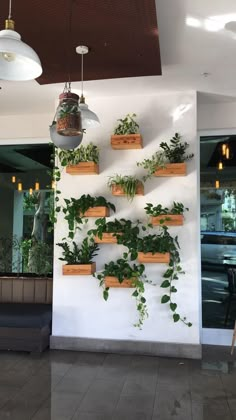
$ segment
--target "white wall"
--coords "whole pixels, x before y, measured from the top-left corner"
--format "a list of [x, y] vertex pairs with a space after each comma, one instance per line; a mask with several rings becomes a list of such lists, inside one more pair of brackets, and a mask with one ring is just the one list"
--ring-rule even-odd
[[198, 105], [197, 112], [197, 130], [205, 130], [212, 129], [210, 130], [219, 129], [232, 129], [236, 127], [236, 103], [217, 103], [213, 104], [202, 104]]
[[[196, 163], [198, 159], [196, 140], [196, 96], [194, 92], [162, 94], [155, 96], [134, 96], [102, 98], [90, 102], [90, 107], [96, 111], [101, 121], [101, 127], [86, 134], [82, 143], [95, 142], [100, 148], [100, 175], [76, 176], [72, 177], [64, 172], [59, 187], [63, 197], [73, 197], [78, 198], [83, 194], [102, 195], [115, 204], [117, 209], [116, 214], [111, 217], [147, 220], [143, 209], [148, 201], [154, 204], [172, 205], [173, 200], [182, 202], [191, 209], [186, 215], [185, 226], [172, 228], [173, 234], [178, 234], [181, 250], [182, 265], [186, 273], [177, 283], [178, 292], [176, 299], [180, 313], [194, 324], [190, 329], [181, 323], [174, 324], [167, 305], [160, 305], [160, 297], [164, 291], [159, 288], [166, 265], [146, 265], [148, 276], [156, 286], [146, 285], [146, 295], [149, 312], [149, 319], [145, 321], [142, 332], [131, 325], [138, 319], [134, 300], [131, 296], [132, 291], [123, 289], [111, 290], [108, 302], [104, 301], [97, 280], [91, 276], [62, 276], [62, 262], [58, 260], [60, 249], [55, 245], [54, 284], [53, 323], [53, 336], [84, 337], [106, 339], [126, 339], [198, 344], [200, 340], [200, 288], [198, 244], [199, 238]], [[131, 204], [124, 197], [113, 197], [106, 185], [109, 176], [115, 174], [134, 174], [143, 175], [144, 171], [136, 166], [136, 162], [152, 155], [158, 148], [159, 142], [169, 140], [178, 131], [191, 146], [189, 150], [195, 153], [195, 159], [188, 163], [188, 173], [187, 177], [165, 178], [153, 178], [145, 183], [145, 197], [136, 197]], [[110, 145], [110, 136], [118, 118], [123, 117], [127, 112], [137, 114], [144, 141], [144, 148], [139, 150], [114, 151]], [[96, 261], [98, 270], [102, 268], [105, 262], [116, 259], [122, 255], [123, 248], [116, 245], [101, 245]], [[55, 229], [55, 243], [60, 242], [67, 234], [67, 226], [61, 214]], [[191, 107], [178, 120], [173, 121], [173, 113], [178, 106], [188, 103]]]

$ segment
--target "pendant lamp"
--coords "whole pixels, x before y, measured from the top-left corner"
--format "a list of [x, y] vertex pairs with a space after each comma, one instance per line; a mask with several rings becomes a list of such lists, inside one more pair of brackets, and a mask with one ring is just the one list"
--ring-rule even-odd
[[99, 127], [100, 123], [98, 116], [92, 111], [88, 108], [88, 106], [85, 102], [85, 98], [83, 95], [83, 56], [89, 52], [89, 50], [87, 46], [79, 46], [77, 47], [76, 48], [76, 53], [80, 54], [81, 56], [81, 95], [80, 100], [79, 107], [81, 111], [82, 124], [82, 128], [85, 129]]
[[52, 140], [55, 145], [61, 149], [67, 150], [74, 149], [79, 146], [82, 141], [83, 135], [84, 134], [81, 134], [77, 136], [65, 136], [57, 133], [56, 124], [54, 120], [52, 124], [49, 128], [51, 140]]
[[28, 45], [21, 41], [21, 35], [13, 29], [15, 24], [11, 17], [11, 0], [9, 0], [9, 12], [8, 19], [5, 20], [5, 29], [0, 31], [0, 79], [11, 81], [23, 81], [32, 80], [38, 77], [42, 74], [42, 68], [40, 60], [35, 51]]

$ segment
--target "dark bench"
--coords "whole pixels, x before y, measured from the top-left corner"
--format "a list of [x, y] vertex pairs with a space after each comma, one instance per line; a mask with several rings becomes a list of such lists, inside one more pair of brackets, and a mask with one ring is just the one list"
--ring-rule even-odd
[[51, 332], [52, 312], [51, 301], [52, 303], [52, 279], [48, 278], [0, 278], [0, 350], [31, 351], [41, 352], [49, 346], [49, 340]]

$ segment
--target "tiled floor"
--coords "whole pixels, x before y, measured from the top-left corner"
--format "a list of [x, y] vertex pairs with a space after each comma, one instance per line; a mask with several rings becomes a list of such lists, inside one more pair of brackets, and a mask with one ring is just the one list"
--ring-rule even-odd
[[236, 350], [234, 357], [231, 357], [229, 348], [204, 347], [202, 361], [191, 360], [109, 354], [67, 352], [59, 351], [48, 351], [39, 356], [20, 353], [0, 352], [0, 420], [184, 420], [223, 420], [236, 419], [236, 361]]

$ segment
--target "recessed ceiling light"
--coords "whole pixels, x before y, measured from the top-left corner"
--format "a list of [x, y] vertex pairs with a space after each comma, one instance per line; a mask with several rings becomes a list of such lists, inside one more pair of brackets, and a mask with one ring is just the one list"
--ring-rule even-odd
[[202, 71], [201, 76], [206, 78], [212, 75], [211, 74], [210, 72], [203, 72]]

